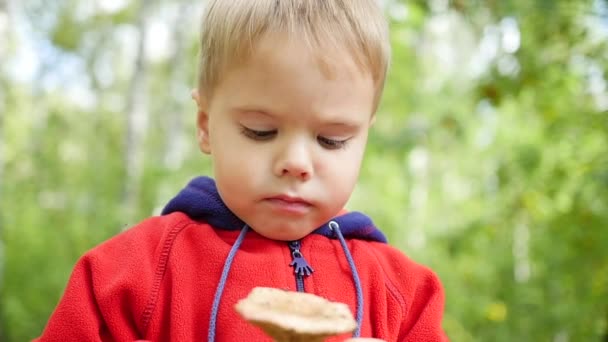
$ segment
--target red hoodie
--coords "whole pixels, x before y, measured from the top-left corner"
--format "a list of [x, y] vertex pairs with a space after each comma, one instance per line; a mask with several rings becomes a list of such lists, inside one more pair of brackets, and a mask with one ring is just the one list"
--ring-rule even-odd
[[[267, 239], [249, 229], [227, 209], [219, 197], [211, 179], [201, 177], [192, 181], [165, 209], [162, 216], [152, 217], [103, 243], [85, 254], [76, 264], [64, 294], [38, 341], [133, 341], [138, 340], [161, 341], [271, 341], [260, 330], [244, 321], [234, 310], [234, 304], [257, 286], [272, 287], [290, 290], [304, 290], [334, 301], [346, 303], [358, 319], [360, 336], [381, 338], [387, 341], [448, 341], [441, 328], [444, 300], [442, 287], [437, 277], [431, 270], [414, 262], [397, 250], [386, 244], [383, 236], [368, 218], [359, 213], [349, 213], [335, 218], [333, 231], [326, 225], [301, 240], [289, 243]], [[329, 341], [345, 340], [350, 335], [344, 335]]]

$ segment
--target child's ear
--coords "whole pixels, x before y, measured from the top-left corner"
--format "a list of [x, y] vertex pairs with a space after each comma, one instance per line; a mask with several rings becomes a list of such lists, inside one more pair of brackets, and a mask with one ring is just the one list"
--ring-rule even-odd
[[197, 138], [200, 150], [204, 153], [209, 154], [211, 153], [211, 150], [209, 140], [209, 131], [208, 126], [209, 116], [207, 110], [207, 106], [206, 99], [201, 97], [200, 93], [197, 89], [193, 89], [191, 93], [192, 99], [196, 102], [197, 106]]

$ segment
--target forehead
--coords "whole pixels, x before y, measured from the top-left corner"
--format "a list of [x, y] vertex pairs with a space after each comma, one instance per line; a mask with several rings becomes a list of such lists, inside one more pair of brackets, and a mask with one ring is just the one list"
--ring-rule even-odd
[[261, 38], [249, 55], [241, 64], [247, 66], [255, 65], [259, 67], [269, 67], [273, 69], [277, 67], [284, 66], [294, 67], [301, 66], [304, 68], [316, 67], [322, 75], [329, 80], [340, 78], [372, 78], [372, 72], [360, 62], [355, 55], [345, 47], [336, 45], [326, 41], [322, 41], [314, 43], [306, 39], [301, 39], [281, 33], [274, 34], [270, 33]]
[[334, 48], [324, 50], [323, 54], [313, 50], [305, 43], [278, 37], [268, 36], [260, 42], [247, 60], [228, 69], [216, 90], [216, 94], [224, 104], [233, 107], [239, 107], [280, 112], [331, 113], [336, 114], [343, 113], [364, 112], [368, 118], [372, 111], [375, 88], [371, 72], [362, 70], [347, 52]]

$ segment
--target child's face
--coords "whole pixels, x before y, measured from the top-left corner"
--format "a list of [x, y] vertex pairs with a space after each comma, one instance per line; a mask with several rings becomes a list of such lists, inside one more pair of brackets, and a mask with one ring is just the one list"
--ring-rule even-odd
[[368, 130], [373, 120], [372, 109], [374, 104], [375, 86], [370, 74], [361, 72], [347, 54], [327, 51], [335, 66], [328, 76], [303, 43], [267, 38], [260, 42], [257, 51], [246, 64], [234, 68], [227, 72], [214, 90], [212, 98], [195, 97], [199, 105], [198, 132], [200, 148], [212, 157], [216, 182], [220, 195], [229, 208], [259, 234], [275, 240], [294, 240], [302, 238], [337, 214], [349, 199], [357, 179], [368, 135]]

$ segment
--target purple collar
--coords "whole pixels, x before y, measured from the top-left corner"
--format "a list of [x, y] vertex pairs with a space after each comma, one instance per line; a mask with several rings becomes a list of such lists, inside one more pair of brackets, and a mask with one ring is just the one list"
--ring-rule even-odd
[[[183, 212], [193, 219], [203, 221], [218, 229], [231, 230], [239, 230], [246, 224], [229, 210], [220, 197], [216, 187], [215, 182], [212, 178], [201, 176], [194, 179], [169, 202], [162, 211], [162, 216], [174, 212]], [[349, 212], [332, 219], [340, 225], [343, 236], [346, 238], [360, 239], [385, 243], [387, 242], [385, 235], [377, 228], [369, 217], [359, 212]], [[335, 234], [331, 231], [326, 223], [312, 232], [318, 234], [334, 239], [336, 238]]]

